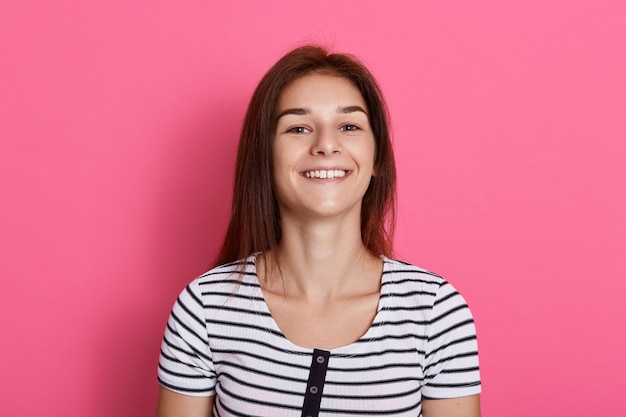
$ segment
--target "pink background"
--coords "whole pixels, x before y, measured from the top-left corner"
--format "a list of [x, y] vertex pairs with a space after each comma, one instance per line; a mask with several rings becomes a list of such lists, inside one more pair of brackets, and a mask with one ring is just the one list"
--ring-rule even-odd
[[152, 416], [155, 409], [157, 355], [169, 308], [182, 287], [209, 266], [225, 230], [236, 141], [247, 101], [263, 72], [288, 49], [306, 39], [319, 41], [359, 55], [379, 78], [390, 104], [399, 173], [398, 257], [445, 275], [469, 299], [477, 322], [481, 354], [484, 416], [624, 416], [626, 319], [626, 7], [624, 1], [490, 1], [227, 1], [77, 1], [3, 1], [0, 6], [0, 280], [0, 416]]

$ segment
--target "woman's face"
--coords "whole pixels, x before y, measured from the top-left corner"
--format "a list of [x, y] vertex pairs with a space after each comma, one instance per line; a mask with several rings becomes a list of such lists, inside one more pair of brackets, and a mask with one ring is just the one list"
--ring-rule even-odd
[[345, 216], [360, 223], [361, 202], [374, 172], [375, 140], [370, 126], [367, 107], [359, 90], [347, 79], [332, 75], [312, 73], [290, 83], [283, 91], [278, 101], [275, 115], [277, 119], [273, 142], [273, 168], [274, 190], [283, 220], [287, 217], [305, 220], [317, 217]]

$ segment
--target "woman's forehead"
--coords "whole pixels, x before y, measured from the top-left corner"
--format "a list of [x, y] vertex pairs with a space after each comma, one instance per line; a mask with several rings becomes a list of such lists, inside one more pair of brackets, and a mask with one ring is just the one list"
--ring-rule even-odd
[[276, 119], [286, 111], [294, 114], [298, 112], [304, 113], [311, 110], [316, 106], [335, 106], [338, 110], [348, 108], [351, 110], [355, 107], [359, 107], [367, 112], [367, 108], [365, 100], [362, 94], [352, 81], [344, 77], [333, 74], [317, 73], [311, 73], [294, 80], [286, 85], [279, 96], [274, 113]]

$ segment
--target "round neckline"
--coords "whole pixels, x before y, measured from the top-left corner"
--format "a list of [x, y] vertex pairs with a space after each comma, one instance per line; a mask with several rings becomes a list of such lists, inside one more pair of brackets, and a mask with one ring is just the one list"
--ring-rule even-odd
[[388, 287], [387, 282], [391, 265], [391, 260], [383, 255], [378, 255], [383, 262], [383, 267], [381, 273], [381, 277], [380, 292], [378, 296], [378, 302], [376, 314], [365, 333], [355, 340], [350, 343], [330, 349], [324, 349], [317, 347], [303, 347], [293, 342], [283, 333], [271, 312], [265, 298], [257, 272], [256, 259], [263, 252], [258, 252], [251, 255], [248, 259], [253, 269], [255, 282], [257, 286], [258, 293], [253, 299], [255, 303], [259, 303], [263, 306], [259, 310], [263, 312], [263, 316], [267, 321], [268, 329], [280, 335], [285, 344], [284, 348], [293, 351], [297, 351], [310, 353], [316, 349], [328, 351], [335, 355], [350, 355], [355, 348], [362, 341], [372, 339], [368, 335], [372, 332], [374, 327], [382, 322], [382, 313], [387, 307], [388, 300], [389, 296], [386, 292]]

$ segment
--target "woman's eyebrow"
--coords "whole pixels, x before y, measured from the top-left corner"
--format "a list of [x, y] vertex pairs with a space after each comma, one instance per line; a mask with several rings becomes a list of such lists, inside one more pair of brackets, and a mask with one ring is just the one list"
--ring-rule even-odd
[[[282, 111], [277, 115], [276, 120], [278, 120], [282, 117], [286, 115], [306, 115], [312, 113], [311, 109], [307, 108], [289, 108]], [[356, 105], [351, 106], [337, 106], [337, 113], [346, 114], [356, 112], [361, 112], [368, 116], [368, 114], [366, 110], [360, 106]]]
[[311, 110], [307, 108], [289, 108], [282, 111], [277, 115], [276, 120], [277, 120], [286, 115], [303, 115], [310, 114]]
[[356, 105], [352, 106], [338, 107], [337, 112], [340, 113], [344, 113], [344, 114], [356, 112], [362, 112], [366, 115], [368, 115], [367, 111], [360, 106]]

